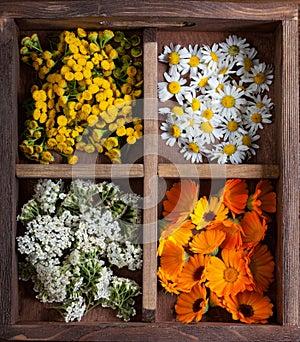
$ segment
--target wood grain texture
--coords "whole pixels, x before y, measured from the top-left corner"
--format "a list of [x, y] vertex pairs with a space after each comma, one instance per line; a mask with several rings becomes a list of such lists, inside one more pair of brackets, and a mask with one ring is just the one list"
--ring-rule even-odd
[[17, 98], [19, 62], [17, 39], [17, 28], [13, 20], [9, 19], [0, 19], [0, 28], [1, 32], [0, 37], [0, 97], [1, 101], [0, 112], [0, 151], [1, 171], [0, 186], [2, 194], [0, 204], [0, 252], [1, 250], [0, 265], [0, 325], [13, 323], [17, 316], [17, 310], [18, 306], [17, 299], [18, 280], [17, 271], [17, 262], [15, 250], [16, 223], [17, 185], [14, 173], [15, 168], [17, 145]]
[[113, 178], [139, 178], [144, 176], [143, 164], [78, 164], [74, 165], [62, 164], [52, 164], [48, 165], [34, 164], [16, 164], [16, 177], [21, 178], [92, 178], [110, 179]]

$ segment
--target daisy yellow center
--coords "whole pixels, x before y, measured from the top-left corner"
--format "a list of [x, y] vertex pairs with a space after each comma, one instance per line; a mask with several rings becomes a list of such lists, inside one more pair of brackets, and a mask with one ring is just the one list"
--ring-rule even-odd
[[175, 125], [174, 124], [171, 128], [171, 135], [176, 138], [179, 138], [181, 134], [181, 131], [179, 127]]
[[215, 90], [218, 94], [220, 89], [221, 90], [223, 91], [224, 89], [224, 85], [223, 84], [219, 84], [216, 88]]
[[168, 91], [172, 94], [178, 94], [180, 91], [181, 87], [179, 83], [175, 81], [173, 81], [169, 83], [168, 86]]
[[220, 70], [219, 73], [220, 74], [225, 74], [228, 70], [228, 68], [224, 68]]
[[253, 62], [251, 58], [249, 58], [245, 57], [244, 60], [244, 68], [246, 72], [250, 72], [252, 67], [253, 67]]
[[229, 121], [227, 125], [227, 129], [231, 132], [232, 132], [236, 131], [238, 127], [238, 123], [236, 121], [232, 120], [233, 121]]
[[265, 74], [263, 72], [259, 72], [254, 78], [254, 82], [257, 84], [263, 84], [265, 82], [266, 78]]
[[230, 108], [234, 106], [235, 104], [235, 98], [231, 95], [225, 95], [222, 99], [222, 105], [226, 108]]
[[261, 109], [262, 107], [263, 109], [264, 105], [262, 102], [257, 102], [256, 105], [256, 107]]
[[213, 116], [214, 114], [212, 110], [208, 109], [204, 111], [203, 110], [202, 116], [207, 119], [210, 120]]
[[180, 57], [178, 53], [176, 52], [171, 52], [168, 57], [169, 62], [171, 65], [175, 65], [179, 64], [180, 60]]
[[211, 133], [213, 130], [213, 126], [208, 122], [204, 122], [202, 123], [201, 123], [200, 127], [203, 132], [207, 133]]
[[194, 99], [193, 97], [191, 106], [194, 112], [195, 111], [200, 109], [200, 104], [201, 106], [199, 99], [195, 98]]
[[260, 123], [262, 119], [262, 118], [261, 114], [257, 113], [253, 113], [255, 114], [252, 114], [251, 119], [253, 123]]
[[201, 310], [202, 308], [201, 303], [203, 302], [203, 298], [198, 298], [193, 304], [193, 312], [195, 312], [195, 313]]
[[214, 62], [218, 62], [218, 57], [216, 53], [214, 52], [210, 52], [210, 55], [212, 59]]
[[229, 156], [230, 156], [236, 152], [236, 147], [232, 144], [227, 144], [229, 145], [225, 145], [223, 148], [223, 153]]
[[195, 123], [193, 119], [191, 119], [189, 120], [189, 124], [192, 128], [195, 124]]
[[190, 60], [189, 61], [189, 65], [192, 67], [197, 67], [200, 63], [200, 61], [198, 57], [196, 56], [191, 56]]
[[201, 87], [203, 87], [207, 85], [208, 83], [208, 79], [209, 78], [205, 77], [203, 78], [198, 82], [198, 86]]
[[196, 143], [192, 142], [190, 143], [189, 143], [188, 147], [189, 151], [193, 152], [194, 153], [198, 153], [200, 151], [199, 147]]
[[251, 305], [245, 304], [240, 304], [238, 310], [238, 311], [242, 313], [244, 317], [252, 317], [254, 315], [254, 311]]
[[252, 140], [250, 136], [246, 135], [245, 134], [242, 138], [242, 144], [249, 147], [251, 146]]
[[239, 273], [238, 272], [235, 268], [229, 267], [224, 270], [224, 275], [223, 273], [224, 279], [225, 281], [230, 283], [234, 283], [238, 278]]
[[239, 47], [236, 45], [231, 45], [228, 50], [229, 55], [234, 56], [236, 56], [240, 51]]
[[171, 111], [172, 111], [172, 113], [178, 116], [182, 116], [184, 113], [184, 111], [182, 107], [178, 106], [174, 106]]

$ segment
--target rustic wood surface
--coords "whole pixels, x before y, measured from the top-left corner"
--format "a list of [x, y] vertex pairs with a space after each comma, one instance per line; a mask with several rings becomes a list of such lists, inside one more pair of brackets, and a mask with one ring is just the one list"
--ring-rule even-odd
[[[277, 179], [279, 174], [279, 207], [278, 216], [286, 229], [278, 232], [277, 271], [277, 278], [282, 280], [278, 296], [279, 322], [288, 325], [247, 326], [235, 323], [219, 324], [207, 323], [186, 325], [173, 322], [147, 323], [133, 322], [124, 324], [115, 322], [110, 315], [104, 316], [101, 324], [84, 322], [76, 324], [51, 323], [45, 322], [41, 323], [9, 324], [17, 321], [19, 316], [26, 320], [26, 301], [18, 303], [16, 261], [14, 239], [16, 227], [15, 216], [0, 215], [0, 270], [1, 274], [0, 285], [3, 289], [13, 289], [0, 295], [0, 312], [1, 319], [0, 336], [6, 340], [42, 340], [65, 341], [153, 341], [161, 340], [190, 341], [300, 341], [299, 315], [299, 270], [289, 266], [290, 259], [296, 260], [299, 254], [295, 241], [299, 241], [298, 229], [288, 229], [292, 222], [297, 224], [294, 213], [299, 211], [298, 194], [294, 188], [298, 183], [298, 147], [295, 143], [295, 133], [298, 134], [298, 109], [290, 106], [289, 98], [299, 98], [297, 86], [293, 93], [282, 93], [282, 100], [277, 100], [282, 107], [287, 106], [278, 127], [274, 127], [272, 135], [278, 142], [278, 154], [269, 155], [266, 165], [254, 166], [248, 173], [255, 178], [260, 174]], [[118, 18], [127, 28], [143, 23], [145, 27], [153, 25], [159, 28], [171, 23], [175, 30], [187, 24], [180, 17], [192, 18], [196, 26], [200, 24], [199, 13], [202, 17], [201, 24], [206, 23], [209, 31], [214, 29], [209, 20], [205, 22], [203, 16], [210, 18], [216, 15], [222, 19], [222, 26], [235, 29], [228, 20], [237, 17], [247, 19], [240, 27], [246, 30], [254, 25], [253, 19], [260, 18], [263, 25], [257, 29], [261, 32], [274, 30], [274, 24], [267, 21], [286, 19], [282, 34], [284, 38], [296, 35], [294, 19], [294, 5], [300, 1], [249, 0], [248, 3], [256, 3], [255, 9], [241, 1], [233, 0], [227, 4], [223, 4], [222, 11], [215, 5], [213, 13], [211, 1], [202, 2], [200, 12], [199, 1], [166, 1], [141, 2], [142, 6], [137, 5], [138, 1], [122, 1], [122, 6], [117, 6], [115, 2], [90, 0], [85, 2], [84, 6], [79, 5], [80, 0], [64, 0], [62, 5], [55, 1], [36, 1], [34, 12], [30, 1], [0, 1], [0, 47], [0, 81], [5, 80], [7, 87], [0, 87], [1, 106], [0, 129], [8, 134], [1, 135], [0, 161], [6, 160], [1, 166], [1, 182], [3, 197], [0, 206], [1, 212], [15, 213], [18, 183], [13, 174], [20, 178], [20, 190], [25, 178], [33, 178], [36, 170], [26, 165], [15, 165], [17, 145], [16, 127], [17, 123], [16, 92], [18, 80], [18, 60], [16, 42], [13, 37], [17, 35], [17, 26], [11, 18], [20, 18], [15, 21], [24, 28], [38, 29], [46, 24], [49, 29], [74, 27], [74, 17], [78, 23], [87, 24], [86, 19], [78, 16], [94, 16], [94, 20], [89, 20], [91, 27], [99, 24], [99, 15], [103, 26], [110, 25], [112, 18]], [[147, 155], [143, 163], [149, 166], [144, 170], [143, 165], [137, 164], [125, 170], [127, 177], [139, 178], [139, 189], [144, 176], [144, 195], [150, 196], [145, 202], [150, 208], [143, 221], [150, 227], [145, 236], [148, 243], [144, 249], [146, 272], [143, 273], [143, 283], [148, 282], [146, 293], [143, 297], [144, 321], [155, 321], [157, 297], [156, 278], [156, 231], [155, 219], [159, 213], [157, 208], [151, 206], [151, 196], [160, 197], [156, 192], [159, 185], [156, 176], [158, 168], [160, 176], [177, 178], [177, 170], [169, 169], [167, 164], [158, 165], [156, 144], [149, 145], [146, 141], [145, 148]], [[297, 62], [292, 54], [292, 58], [286, 58], [283, 67], [284, 75], [290, 75], [280, 80], [287, 90], [298, 84], [296, 78], [299, 74], [292, 69]], [[145, 61], [151, 61], [157, 54], [155, 37], [150, 29], [147, 38]], [[294, 39], [292, 46], [283, 38], [282, 52], [278, 51], [281, 42], [271, 41], [274, 46], [274, 58], [281, 59], [281, 52], [287, 56], [291, 48], [298, 47], [298, 42]], [[146, 74], [145, 97], [151, 99], [155, 93], [157, 76], [155, 72]], [[148, 123], [144, 125], [146, 134], [157, 134], [158, 129], [157, 124], [153, 125], [154, 111], [151, 102], [147, 106]], [[96, 168], [96, 175], [106, 178], [107, 172], [116, 172], [117, 177], [122, 177], [122, 171], [108, 166]], [[66, 166], [59, 165], [37, 175], [46, 176], [56, 171], [62, 172], [62, 177], [69, 177], [70, 169], [62, 170]], [[162, 310], [171, 310], [171, 307], [161, 307], [157, 317], [163, 319], [168, 316]], [[22, 286], [18, 294], [28, 299], [27, 289]], [[291, 130], [282, 130], [281, 125], [289, 121]], [[7, 113], [11, 109], [13, 120], [7, 120]], [[1, 60], [10, 60], [10, 65], [2, 65]], [[169, 305], [171, 301], [159, 300], [162, 305]], [[264, 17], [267, 3], [270, 17]], [[91, 322], [97, 322], [97, 316], [92, 316]], [[201, 165], [195, 172], [203, 172]], [[288, 145], [289, 141], [293, 147], [291, 152]], [[281, 144], [286, 144], [281, 153]], [[289, 153], [296, 156], [289, 159]], [[287, 240], [282, 241], [282, 233]], [[85, 172], [79, 168], [77, 172]], [[219, 173], [218, 168], [214, 172]]]

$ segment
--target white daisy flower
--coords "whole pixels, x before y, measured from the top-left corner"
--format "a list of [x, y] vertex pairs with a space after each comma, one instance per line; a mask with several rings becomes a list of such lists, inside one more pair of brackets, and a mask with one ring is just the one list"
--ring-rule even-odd
[[234, 67], [235, 63], [233, 61], [231, 62], [224, 59], [223, 59], [221, 60], [220, 60], [217, 67], [215, 71], [215, 73], [219, 78], [223, 78], [227, 80], [230, 74], [234, 74], [236, 71], [235, 72]]
[[243, 127], [241, 118], [231, 119], [233, 118], [222, 117], [221, 119], [222, 121], [219, 125], [221, 131], [223, 136], [224, 141], [228, 141], [229, 140], [233, 137], [237, 135], [241, 135], [246, 133], [246, 131]]
[[241, 68], [239, 68], [236, 72], [236, 75], [239, 76], [246, 76], [250, 73], [252, 68], [257, 65], [259, 64], [259, 59], [255, 59], [255, 57], [257, 54], [257, 50], [254, 48], [249, 48], [245, 54], [246, 55], [238, 55], [236, 59], [236, 65]]
[[272, 114], [268, 112], [260, 110], [254, 107], [249, 107], [244, 115], [243, 114], [243, 119], [246, 129], [248, 129], [250, 133], [256, 133], [258, 129], [263, 129], [263, 124], [269, 123], [273, 122], [269, 119], [272, 117]]
[[194, 88], [197, 91], [199, 91], [203, 94], [205, 94], [207, 90], [210, 90], [211, 88], [209, 82], [210, 77], [213, 75], [213, 71], [208, 68], [203, 68], [202, 70], [195, 75], [191, 76], [190, 86]]
[[201, 112], [199, 111], [194, 111], [191, 107], [187, 107], [185, 110], [185, 114], [184, 114], [181, 119], [182, 125], [186, 132], [187, 137], [188, 135], [192, 137], [197, 136], [197, 130], [201, 122]]
[[214, 150], [213, 148], [208, 157], [212, 160], [218, 159], [217, 160], [218, 164], [225, 164], [229, 162], [233, 164], [239, 164], [243, 162], [246, 156], [246, 152], [248, 149], [248, 147], [244, 145], [239, 145], [236, 140], [232, 142], [222, 142], [219, 144], [214, 146]]
[[210, 90], [207, 90], [206, 94], [209, 95], [213, 97], [215, 94], [221, 92], [219, 91], [224, 91], [224, 87], [227, 85], [230, 85], [229, 81], [226, 78], [213, 76], [210, 79], [209, 77], [208, 83], [210, 87]]
[[175, 143], [181, 139], [185, 137], [185, 133], [183, 131], [180, 120], [176, 120], [173, 116], [169, 116], [167, 120], [161, 124], [160, 128], [163, 132], [164, 131], [161, 135], [161, 139], [166, 140], [166, 145], [169, 146], [174, 146]]
[[191, 77], [197, 74], [197, 73], [201, 67], [201, 63], [202, 55], [200, 49], [198, 48], [198, 44], [196, 44], [193, 48], [190, 44], [189, 47], [190, 59], [185, 59], [182, 61], [182, 65], [183, 69], [181, 73], [183, 75], [187, 74], [189, 71], [189, 76]]
[[259, 149], [259, 145], [255, 143], [260, 139], [260, 136], [255, 133], [251, 132], [246, 132], [245, 134], [237, 135], [231, 139], [233, 140], [231, 141], [237, 141], [235, 142], [239, 145], [244, 145], [248, 147], [248, 150], [246, 151], [247, 159], [249, 159], [254, 155], [256, 155], [256, 150]]
[[163, 53], [158, 56], [158, 60], [161, 62], [169, 64], [170, 72], [176, 71], [181, 72], [183, 69], [183, 65], [187, 64], [186, 63], [185, 58], [188, 62], [191, 56], [189, 52], [185, 47], [181, 48], [181, 45], [175, 45], [175, 47], [171, 41], [170, 46], [164, 46], [164, 48]]
[[273, 77], [273, 70], [271, 66], [267, 66], [264, 62], [253, 66], [248, 76], [243, 77], [243, 81], [251, 83], [249, 86], [249, 89], [255, 92], [258, 92], [269, 91], [269, 87], [272, 83]]
[[185, 110], [185, 106], [174, 106], [171, 108], [169, 107], [159, 108], [159, 114], [166, 115], [174, 115], [179, 117], [184, 115]]
[[218, 48], [219, 48], [219, 45], [216, 43], [214, 43], [211, 48], [209, 45], [203, 45], [200, 49], [202, 56], [203, 61], [207, 66], [210, 69], [214, 71], [218, 66], [219, 61], [224, 58], [223, 54], [222, 54]]
[[223, 133], [221, 129], [217, 127], [216, 123], [212, 120], [203, 120], [199, 126], [199, 137], [207, 144], [211, 144], [216, 142], [214, 141], [221, 139], [223, 135]]
[[273, 103], [271, 99], [266, 95], [262, 96], [261, 94], [253, 94], [249, 96], [250, 98], [250, 100], [248, 100], [248, 106], [256, 108], [256, 110], [265, 111], [270, 111], [273, 107], [274, 104]]
[[245, 54], [249, 46], [249, 44], [247, 43], [245, 38], [243, 39], [235, 35], [231, 35], [226, 38], [225, 42], [220, 43], [220, 52], [223, 53], [228, 61], [235, 61], [238, 56], [246, 55]]
[[218, 114], [216, 110], [216, 106], [214, 106], [210, 100], [207, 100], [203, 102], [201, 108], [201, 117], [203, 121], [207, 120], [208, 121], [213, 121], [214, 123], [215, 124], [219, 124], [217, 123], [221, 122], [221, 118]]
[[204, 143], [198, 138], [193, 139], [192, 137], [187, 137], [187, 139], [183, 139], [182, 143], [182, 147], [179, 153], [183, 153], [184, 159], [189, 160], [193, 163], [201, 163], [203, 162], [203, 158], [208, 151], [204, 148]]
[[235, 119], [239, 117], [240, 113], [243, 109], [243, 106], [246, 105], [246, 100], [244, 97], [244, 91], [233, 86], [229, 85], [224, 85], [224, 91], [220, 90], [214, 93], [212, 102], [217, 106], [217, 111], [224, 116], [230, 118]]
[[185, 98], [190, 101], [192, 100], [193, 95], [191, 92], [191, 88], [183, 85], [186, 84], [187, 80], [182, 78], [181, 77], [180, 73], [179, 73], [175, 71], [171, 75], [166, 72], [165, 71], [164, 76], [167, 82], [159, 82], [158, 85], [158, 93], [159, 99], [162, 103], [170, 99], [174, 96], [180, 105], [182, 105]]
[[198, 111], [202, 108], [202, 104], [205, 98], [205, 96], [201, 95], [200, 95], [196, 97], [193, 97], [191, 102], [187, 104], [187, 108], [191, 108], [194, 112], [197, 111]]

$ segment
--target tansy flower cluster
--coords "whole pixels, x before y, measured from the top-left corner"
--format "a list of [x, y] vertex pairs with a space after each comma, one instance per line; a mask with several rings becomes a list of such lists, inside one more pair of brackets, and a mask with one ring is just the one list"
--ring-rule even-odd
[[121, 269], [134, 271], [142, 268], [142, 248], [136, 241], [140, 214], [138, 209], [139, 195], [123, 193], [116, 184], [103, 182], [99, 183], [77, 179], [68, 184], [64, 184], [61, 180], [55, 181], [46, 178], [37, 182], [33, 196], [22, 208], [18, 220], [24, 224], [25, 233], [17, 237], [18, 251], [25, 256], [25, 260], [19, 263], [20, 279], [25, 280], [32, 280], [37, 299], [44, 303], [57, 303], [49, 308], [58, 310], [66, 322], [75, 321], [80, 321], [85, 314], [97, 306], [109, 307], [117, 311], [117, 317], [122, 318], [126, 321], [136, 314], [135, 306], [135, 297], [141, 293], [140, 285], [133, 280], [116, 274], [116, 270]]
[[26, 104], [27, 118], [20, 145], [20, 149], [28, 159], [47, 164], [54, 161], [53, 151], [60, 154], [71, 164], [77, 163], [79, 157], [73, 153], [77, 150], [92, 153], [104, 153], [113, 162], [121, 163], [121, 148], [126, 144], [134, 144], [142, 135], [142, 123], [138, 113], [134, 111], [136, 99], [142, 95], [143, 76], [141, 58], [142, 52], [140, 36], [132, 33], [129, 37], [120, 31], [114, 32], [110, 30], [86, 32], [83, 28], [78, 28], [77, 32], [63, 31], [58, 38], [49, 37], [50, 41], [50, 46], [49, 50], [42, 48], [38, 35], [27, 36], [22, 39], [20, 52], [22, 61], [35, 69], [39, 80], [31, 87], [31, 97]]
[[203, 196], [199, 197], [199, 188], [194, 180], [183, 180], [173, 185], [171, 189], [166, 192], [166, 198], [163, 202], [163, 218], [161, 222], [161, 232], [158, 249], [159, 262], [158, 275], [162, 287], [168, 292], [178, 295], [175, 306], [175, 310], [178, 320], [184, 322], [200, 321], [209, 308], [217, 306], [227, 310], [231, 314], [233, 319], [246, 323], [266, 323], [268, 319], [273, 313], [271, 300], [266, 294], [270, 285], [274, 280], [274, 263], [272, 255], [264, 239], [272, 215], [276, 210], [276, 195], [269, 180], [263, 179], [258, 182], [253, 193], [249, 191], [247, 181], [240, 179], [231, 179], [226, 181], [224, 186], [217, 195]]
[[243, 39], [235, 35], [229, 35], [224, 42], [209, 45], [183, 47], [172, 43], [168, 46], [164, 46], [163, 53], [159, 55], [158, 60], [168, 65], [168, 69], [164, 74], [165, 82], [158, 82], [158, 96], [161, 103], [171, 99], [178, 103], [170, 107], [160, 108], [158, 112], [164, 116], [164, 121], [160, 127], [163, 132], [161, 136], [168, 146], [178, 145], [180, 151], [186, 160], [196, 163], [216, 160], [220, 164], [230, 163], [239, 164], [255, 155], [260, 137], [258, 131], [263, 129], [263, 125], [271, 122], [273, 104], [267, 93], [273, 79], [273, 74], [272, 66], [260, 61], [257, 57], [258, 51]]

